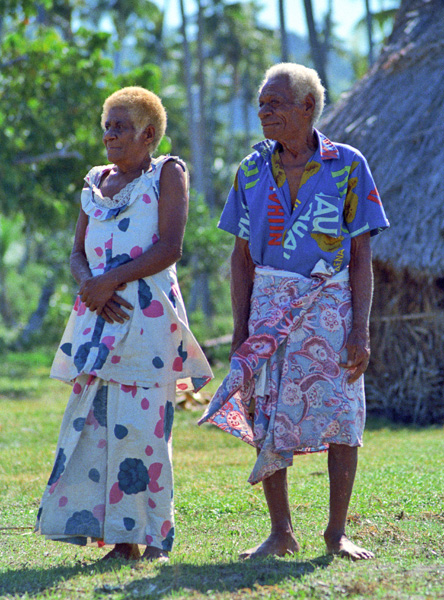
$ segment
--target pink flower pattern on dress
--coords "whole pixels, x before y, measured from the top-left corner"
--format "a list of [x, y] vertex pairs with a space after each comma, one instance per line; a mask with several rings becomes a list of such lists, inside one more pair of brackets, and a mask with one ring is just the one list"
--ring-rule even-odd
[[[174, 383], [166, 389], [145, 390], [138, 387], [134, 401], [123, 400], [121, 386], [96, 378], [86, 386], [87, 375], [81, 375], [73, 386], [84, 390], [82, 402], [78, 402], [78, 394], [73, 393], [68, 404], [64, 420], [71, 434], [64, 438], [65, 446], [57, 452], [58, 456], [38, 514], [37, 527], [39, 532], [54, 538], [68, 535], [67, 541], [75, 541], [79, 535], [88, 542], [103, 538], [107, 545], [122, 537], [129, 542], [145, 544], [148, 536], [155, 547], [170, 550], [174, 539], [174, 509], [172, 497], [171, 439], [154, 435], [157, 415], [165, 413], [165, 406], [170, 405], [174, 394]], [[96, 398], [100, 398], [99, 420], [93, 417], [98, 405]], [[106, 484], [106, 503], [102, 502]], [[130, 432], [122, 436], [121, 431]], [[89, 416], [85, 420], [85, 410]]]

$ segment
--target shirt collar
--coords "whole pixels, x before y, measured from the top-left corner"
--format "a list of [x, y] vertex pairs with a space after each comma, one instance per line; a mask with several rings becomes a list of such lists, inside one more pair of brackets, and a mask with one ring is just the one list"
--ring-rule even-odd
[[322, 160], [337, 159], [339, 158], [339, 151], [336, 145], [323, 134], [315, 128], [315, 134], [318, 139], [318, 147], [320, 154]]
[[269, 139], [265, 139], [251, 146], [265, 159], [269, 158], [273, 152], [278, 142]]
[[[336, 145], [323, 134], [319, 130], [315, 129], [315, 134], [318, 140], [318, 150], [322, 160], [339, 159], [339, 151]], [[273, 152], [278, 142], [270, 139], [265, 139], [253, 145], [253, 148], [261, 154], [266, 160]]]

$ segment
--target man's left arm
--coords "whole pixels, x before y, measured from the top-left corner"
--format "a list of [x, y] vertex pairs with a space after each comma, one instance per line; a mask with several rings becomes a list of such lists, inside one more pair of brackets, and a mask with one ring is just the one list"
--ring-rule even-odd
[[349, 269], [352, 300], [352, 307], [353, 315], [352, 328], [346, 344], [347, 354], [347, 363], [340, 365], [351, 370], [348, 381], [353, 384], [366, 370], [370, 359], [370, 345], [369, 322], [373, 290], [373, 277], [371, 256], [370, 233], [366, 233], [352, 238], [351, 243], [351, 255]]

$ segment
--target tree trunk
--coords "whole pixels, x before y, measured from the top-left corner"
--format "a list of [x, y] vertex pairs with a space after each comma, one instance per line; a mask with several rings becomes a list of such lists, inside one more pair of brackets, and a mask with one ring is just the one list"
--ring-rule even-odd
[[[211, 192], [212, 183], [211, 179], [209, 158], [211, 154], [211, 149], [208, 142], [206, 118], [206, 99], [204, 43], [204, 9], [201, 0], [197, 0], [198, 9], [197, 18], [198, 23], [197, 38], [197, 52], [198, 66], [197, 79], [199, 94], [199, 117], [196, 124], [194, 118], [195, 114], [193, 110], [192, 120], [194, 131], [190, 131], [190, 140], [196, 153], [192, 158], [197, 160], [195, 166], [199, 178], [195, 189], [204, 196], [212, 211], [214, 207], [213, 196]], [[192, 256], [193, 272], [193, 283], [191, 288], [189, 308], [190, 313], [194, 312], [200, 304], [205, 315], [210, 319], [212, 312], [209, 285], [209, 273], [199, 273], [199, 266], [195, 264], [197, 260]], [[183, 0], [180, 0], [182, 17], [182, 34], [185, 41], [186, 35], [186, 21]], [[187, 88], [191, 88], [191, 68], [189, 68]], [[188, 48], [188, 55], [189, 65], [192, 64]]]
[[204, 169], [203, 162], [204, 150], [200, 143], [200, 137], [198, 134], [198, 122], [196, 116], [196, 110], [193, 93], [192, 63], [187, 31], [187, 18], [184, 7], [184, 0], [179, 0], [180, 9], [182, 21], [181, 22], [181, 30], [183, 42], [183, 57], [184, 75], [187, 98], [188, 126], [191, 154], [191, 182], [194, 189], [200, 194], [204, 194]]
[[280, 25], [281, 47], [281, 58], [282, 62], [288, 62], [289, 58], [288, 47], [288, 41], [286, 27], [286, 22], [284, 8], [284, 0], [278, 0], [279, 16]]
[[374, 52], [373, 29], [373, 18], [370, 6], [370, 0], [365, 0], [366, 14], [366, 23], [368, 39], [368, 59], [370, 68], [374, 63]]
[[210, 208], [210, 212], [213, 213], [214, 207], [214, 195], [212, 190], [211, 171], [211, 146], [208, 134], [208, 127], [206, 110], [207, 104], [206, 80], [205, 75], [205, 65], [204, 40], [205, 29], [204, 20], [204, 7], [201, 0], [197, 0], [198, 10], [197, 50], [198, 68], [198, 72], [197, 76], [199, 92], [199, 121], [198, 128], [199, 144], [203, 151], [203, 180], [205, 199]]
[[17, 342], [18, 347], [26, 346], [31, 342], [33, 337], [40, 332], [45, 317], [49, 308], [50, 301], [55, 289], [55, 279], [52, 273], [47, 279], [47, 280], [41, 291], [39, 302], [36, 310], [31, 315], [27, 324], [23, 330]]
[[208, 273], [197, 273], [193, 282], [193, 288], [191, 291], [190, 301], [188, 305], [189, 312], [192, 313], [196, 311], [201, 306], [202, 311], [207, 318], [211, 319], [213, 312], [213, 308], [210, 290]]
[[250, 110], [251, 101], [250, 88], [250, 75], [248, 70], [247, 70], [243, 79], [242, 107], [243, 112], [244, 130], [245, 144], [245, 148], [250, 148], [251, 144]]
[[316, 70], [318, 73], [326, 90], [326, 102], [329, 102], [328, 80], [326, 74], [326, 57], [319, 40], [315, 25], [313, 13], [312, 2], [311, 0], [304, 0], [305, 12], [309, 36], [309, 40], [312, 59]]
[[0, 266], [0, 316], [3, 320], [4, 324], [7, 328], [11, 328], [16, 325], [7, 296], [6, 291], [6, 268], [5, 270], [1, 264]]

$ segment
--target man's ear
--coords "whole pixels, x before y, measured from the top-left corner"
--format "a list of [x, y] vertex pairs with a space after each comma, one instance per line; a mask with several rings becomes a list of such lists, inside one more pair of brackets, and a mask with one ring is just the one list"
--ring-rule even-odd
[[311, 117], [314, 111], [316, 106], [316, 102], [314, 97], [313, 94], [309, 93], [305, 98], [304, 103], [305, 111], [307, 115]]

